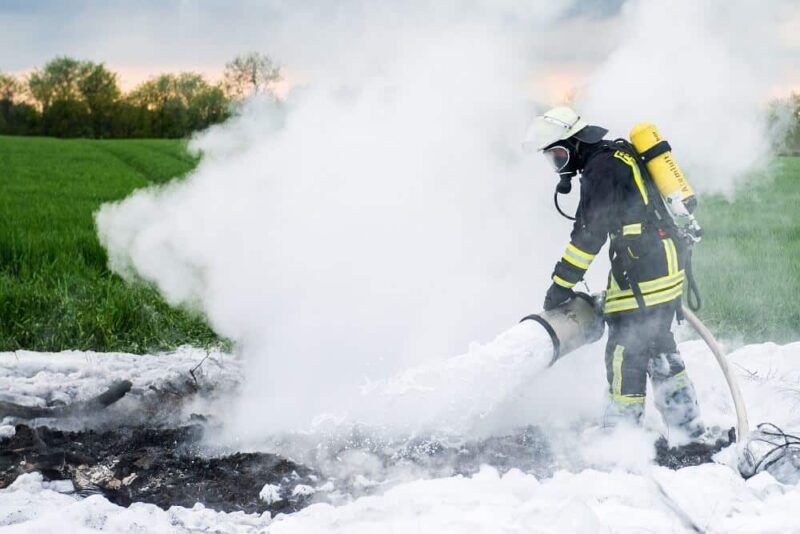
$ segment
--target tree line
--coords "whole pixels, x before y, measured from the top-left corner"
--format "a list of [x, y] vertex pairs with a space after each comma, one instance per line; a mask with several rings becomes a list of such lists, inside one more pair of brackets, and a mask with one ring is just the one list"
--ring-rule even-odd
[[[57, 57], [27, 76], [17, 77], [0, 72], [0, 135], [40, 135], [60, 137], [131, 138], [165, 137], [180, 138], [227, 119], [241, 100], [254, 93], [270, 93], [281, 79], [281, 69], [265, 54], [253, 52], [235, 58], [225, 66], [223, 79], [217, 83], [212, 83], [199, 74], [190, 72], [161, 74], [142, 83], [127, 93], [121, 92], [117, 75], [103, 64], [66, 57]], [[773, 132], [781, 134], [775, 146], [780, 152], [800, 154], [800, 93], [795, 93], [786, 98], [770, 102], [769, 117]]]
[[774, 100], [770, 103], [769, 114], [769, 122], [773, 133], [778, 134], [778, 139], [775, 140], [776, 147], [779, 153], [795, 155], [800, 155], [800, 93], [792, 93], [788, 98]]
[[182, 137], [227, 119], [239, 101], [253, 93], [271, 93], [281, 78], [281, 70], [266, 54], [252, 53], [237, 57], [226, 65], [223, 78], [219, 83], [212, 83], [199, 74], [190, 72], [161, 74], [142, 83], [125, 94], [120, 88], [117, 74], [108, 69], [105, 64], [65, 57], [57, 57], [25, 77], [17, 77], [0, 72], [0, 134], [15, 135], [40, 135], [62, 137], [123, 138]]

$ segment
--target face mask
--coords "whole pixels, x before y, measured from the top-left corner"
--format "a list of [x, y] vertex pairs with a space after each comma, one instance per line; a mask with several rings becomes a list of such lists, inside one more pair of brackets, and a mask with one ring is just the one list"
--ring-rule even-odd
[[564, 146], [557, 145], [547, 149], [543, 152], [546, 158], [551, 164], [555, 171], [559, 173], [568, 166], [570, 159], [570, 151]]
[[557, 193], [566, 194], [571, 191], [571, 178], [575, 176], [578, 172], [577, 157], [575, 157], [575, 147], [560, 145], [554, 145], [544, 150], [543, 153], [560, 177], [560, 181], [556, 187]]

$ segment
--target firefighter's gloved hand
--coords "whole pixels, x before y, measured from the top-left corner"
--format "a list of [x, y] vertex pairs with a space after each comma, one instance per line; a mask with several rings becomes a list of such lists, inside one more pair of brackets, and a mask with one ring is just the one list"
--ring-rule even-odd
[[567, 302], [575, 297], [575, 293], [572, 289], [566, 288], [555, 283], [553, 283], [547, 291], [543, 306], [545, 311], [553, 309]]

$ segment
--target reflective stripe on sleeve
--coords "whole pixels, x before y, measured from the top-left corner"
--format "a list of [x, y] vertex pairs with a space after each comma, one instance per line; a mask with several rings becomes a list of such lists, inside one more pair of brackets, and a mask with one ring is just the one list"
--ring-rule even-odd
[[552, 277], [553, 281], [557, 284], [561, 286], [569, 289], [573, 288], [576, 284], [578, 282], [570, 282], [554, 274]]
[[595, 255], [591, 254], [580, 249], [571, 243], [567, 247], [567, 251], [571, 252], [579, 257], [584, 259], [590, 263], [595, 257]]
[[562, 257], [563, 260], [579, 268], [584, 270], [588, 269], [592, 261], [596, 256], [583, 251], [571, 243], [567, 247]]

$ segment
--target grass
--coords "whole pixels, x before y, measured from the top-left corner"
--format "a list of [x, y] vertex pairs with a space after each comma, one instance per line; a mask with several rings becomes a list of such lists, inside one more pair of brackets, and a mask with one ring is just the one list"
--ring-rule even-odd
[[699, 315], [719, 336], [748, 342], [765, 341], [787, 342], [800, 339], [800, 210], [800, 157], [781, 157], [763, 175], [754, 177], [748, 185], [739, 189], [730, 201], [720, 196], [702, 197], [698, 217], [706, 232], [706, 237], [696, 248], [694, 259], [696, 276], [705, 303]]
[[[143, 285], [129, 286], [106, 268], [107, 256], [97, 240], [92, 214], [104, 202], [123, 198], [134, 190], [188, 173], [198, 161], [187, 153], [184, 142], [169, 140], [137, 140], [109, 141], [11, 137], [0, 137], [0, 350], [55, 350], [72, 349], [143, 353], [189, 344], [206, 347], [223, 343], [198, 315], [188, 310], [171, 309], [152, 288]], [[700, 315], [718, 336], [746, 341], [787, 341], [800, 339], [800, 157], [779, 158], [766, 174], [753, 180], [730, 200], [718, 196], [702, 197], [698, 216], [707, 233], [695, 253], [695, 271], [705, 303]]]
[[168, 307], [154, 289], [141, 285], [131, 287], [106, 269], [107, 257], [96, 236], [92, 213], [104, 202], [123, 198], [134, 190], [188, 173], [198, 162], [189, 155], [183, 142], [171, 140], [128, 140], [124, 141], [64, 140], [45, 138], [0, 137], [0, 350], [28, 349], [53, 351], [71, 349], [144, 353], [189, 343], [200, 346], [216, 345], [221, 341], [197, 314]]

